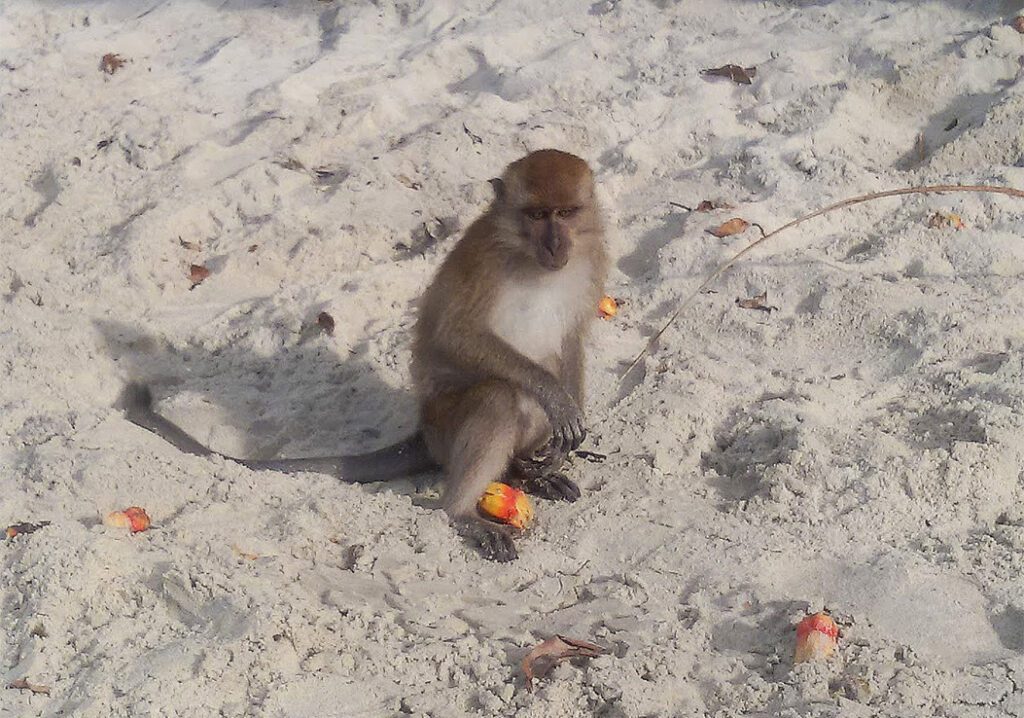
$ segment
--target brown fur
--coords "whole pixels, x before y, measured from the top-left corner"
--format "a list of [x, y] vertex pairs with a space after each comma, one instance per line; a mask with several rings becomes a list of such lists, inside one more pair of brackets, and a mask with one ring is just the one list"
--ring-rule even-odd
[[[475, 503], [488, 483], [506, 478], [514, 459], [527, 459], [548, 442], [555, 427], [553, 472], [563, 455], [583, 438], [574, 428], [583, 398], [583, 344], [588, 323], [601, 296], [608, 265], [600, 211], [595, 199], [591, 170], [581, 158], [554, 150], [541, 150], [511, 164], [502, 177], [494, 203], [467, 231], [445, 260], [422, 299], [413, 346], [412, 377], [421, 405], [422, 431], [432, 457], [446, 469], [445, 507], [454, 519], [485, 533], [478, 537], [493, 558], [508, 559], [516, 555], [506, 532], [487, 525], [476, 525]], [[538, 209], [579, 208], [569, 226], [560, 230], [569, 243], [568, 258], [586, 278], [579, 288], [569, 287], [571, 308], [552, 306], [541, 309], [569, 314], [558, 349], [534, 361], [492, 331], [490, 320], [500, 293], [511, 285], [535, 283], [544, 288], [557, 281], [559, 272], [537, 264], [523, 210]], [[548, 321], [546, 310], [528, 320], [540, 323]]]

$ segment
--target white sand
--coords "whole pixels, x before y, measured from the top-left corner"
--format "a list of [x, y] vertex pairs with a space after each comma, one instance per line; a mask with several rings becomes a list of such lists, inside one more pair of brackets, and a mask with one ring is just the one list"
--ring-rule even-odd
[[[735, 214], [771, 229], [827, 202], [868, 191], [932, 182], [1001, 183], [1024, 188], [1024, 37], [1006, 25], [1022, 2], [724, 1], [380, 2], [10, 2], [0, 7], [0, 523], [51, 520], [39, 533], [0, 543], [0, 685], [23, 678], [52, 688], [49, 697], [0, 687], [0, 716], [796, 716], [1024, 716], [1024, 201], [987, 195], [915, 196], [838, 212], [789, 232], [736, 268], [681, 316], [636, 382], [617, 392], [617, 373], [704, 275], [756, 235], [717, 240], [703, 230]], [[282, 476], [184, 455], [127, 422], [110, 406], [127, 376], [155, 382], [162, 411], [223, 452], [294, 455], [371, 448], [407, 433], [415, 422], [406, 387], [411, 304], [448, 248], [490, 196], [486, 180], [526, 150], [552, 145], [592, 160], [612, 212], [613, 294], [627, 301], [618, 319], [595, 327], [590, 366], [591, 449], [609, 455], [606, 463], [572, 465], [585, 497], [573, 506], [538, 502], [539, 519], [510, 567], [481, 562], [412, 483], [356, 488], [319, 475]], [[555, 632], [601, 641], [613, 654], [556, 670], [531, 696], [516, 678], [526, 648]], [[836, 661], [792, 669], [793, 625], [809, 608], [835, 613], [845, 631]], [[134, 538], [98, 523], [106, 511], [135, 504], [148, 508], [155, 528]], [[753, 86], [703, 79], [698, 70], [730, 62], [758, 66]], [[707, 216], [671, 207], [721, 197], [738, 209]], [[778, 310], [770, 315], [733, 304], [764, 289]], [[967, 229], [928, 229], [935, 210], [960, 213]], [[305, 331], [321, 309], [338, 320], [333, 338]], [[192, 261], [214, 270], [193, 292], [186, 276]], [[98, 69], [105, 52], [129, 62], [111, 77]]]

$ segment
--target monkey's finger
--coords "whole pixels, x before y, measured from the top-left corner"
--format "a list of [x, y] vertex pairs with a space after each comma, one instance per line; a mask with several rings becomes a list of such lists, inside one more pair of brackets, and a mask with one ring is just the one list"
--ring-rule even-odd
[[567, 452], [572, 441], [572, 433], [570, 425], [561, 425], [553, 436], [552, 444], [556, 451], [561, 452]]
[[553, 423], [551, 436], [546, 445], [553, 452], [558, 452], [560, 444], [560, 431], [561, 427]]
[[582, 424], [582, 421], [573, 421], [571, 425], [571, 430], [569, 438], [569, 444], [567, 447], [567, 451], [574, 450], [580, 446], [586, 435], [586, 431]]
[[574, 502], [580, 498], [582, 494], [580, 489], [577, 484], [566, 477], [562, 476], [563, 484], [562, 483], [563, 493], [567, 502]]
[[581, 497], [581, 492], [578, 486], [564, 474], [552, 474], [549, 478], [552, 487], [558, 496], [552, 498], [559, 498], [568, 502], [574, 502]]
[[588, 430], [585, 426], [581, 424], [579, 434], [579, 440], [573, 448], [573, 450], [577, 449], [585, 440], [588, 434]]

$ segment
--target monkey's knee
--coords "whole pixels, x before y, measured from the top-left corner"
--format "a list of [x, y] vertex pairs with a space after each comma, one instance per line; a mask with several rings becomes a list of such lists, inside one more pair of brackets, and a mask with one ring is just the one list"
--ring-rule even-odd
[[516, 409], [518, 429], [515, 453], [519, 456], [529, 456], [547, 442], [551, 436], [551, 425], [546, 413], [536, 399], [523, 393], [518, 393], [516, 399]]

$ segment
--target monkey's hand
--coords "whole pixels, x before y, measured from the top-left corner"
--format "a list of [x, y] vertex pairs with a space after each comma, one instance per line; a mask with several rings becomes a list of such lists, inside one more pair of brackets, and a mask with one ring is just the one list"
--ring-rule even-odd
[[521, 489], [527, 493], [551, 500], [561, 500], [569, 502], [573, 502], [580, 498], [581, 492], [578, 486], [564, 474], [549, 467], [542, 467], [530, 459], [520, 459], [514, 458], [512, 463], [514, 478], [510, 477], [509, 483]]
[[556, 454], [565, 454], [579, 447], [586, 436], [586, 431], [582, 412], [572, 397], [563, 388], [557, 393], [545, 394], [538, 397], [551, 425], [552, 435], [549, 443], [552, 451]]
[[467, 517], [453, 520], [453, 524], [460, 535], [466, 540], [478, 548], [481, 554], [485, 558], [499, 562], [508, 562], [516, 559], [518, 555], [513, 540], [511, 530], [505, 527], [478, 517]]

